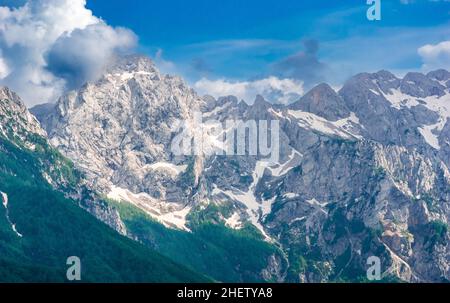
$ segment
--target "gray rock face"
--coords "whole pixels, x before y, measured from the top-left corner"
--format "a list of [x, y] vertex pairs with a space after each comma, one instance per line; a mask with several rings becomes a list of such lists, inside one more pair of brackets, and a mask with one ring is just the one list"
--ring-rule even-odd
[[15, 136], [19, 137], [20, 139], [24, 141], [28, 135], [33, 134], [43, 136], [47, 135], [41, 127], [37, 119], [29, 112], [19, 96], [6, 87], [0, 87], [0, 133], [11, 139]]
[[0, 88], [0, 138], [8, 140], [20, 148], [40, 153], [39, 165], [41, 168], [41, 174], [53, 188], [60, 191], [69, 198], [79, 202], [81, 207], [88, 211], [120, 233], [127, 234], [120, 217], [116, 210], [105, 204], [100, 202], [99, 197], [88, 189], [83, 183], [83, 179], [78, 179], [79, 172], [71, 171], [72, 175], [68, 176], [62, 173], [72, 169], [67, 167], [67, 159], [62, 159], [54, 155], [49, 159], [45, 158], [45, 151], [51, 145], [46, 141], [47, 134], [41, 127], [37, 119], [31, 114], [18, 96], [7, 88]]
[[[430, 144], [430, 139], [435, 140], [445, 121], [448, 114], [446, 105], [448, 97], [448, 91], [437, 82], [421, 74], [411, 73], [401, 80], [386, 72], [379, 72], [375, 74], [365, 74], [357, 75], [346, 83], [339, 93], [351, 111], [355, 113], [363, 126], [365, 138], [386, 144], [395, 144], [422, 149], [432, 147], [439, 149], [434, 143]], [[436, 124], [440, 124], [433, 128], [433, 133], [428, 132], [424, 136], [424, 129]]]
[[447, 121], [442, 130], [439, 136], [438, 140], [440, 144], [441, 148], [440, 153], [439, 151], [440, 157], [443, 160], [447, 167], [450, 167], [450, 139], [449, 141], [450, 135], [450, 119], [447, 119]]
[[85, 203], [81, 205], [84, 208], [90, 213], [98, 219], [122, 235], [127, 236], [127, 230], [125, 225], [122, 220], [118, 211], [114, 208], [106, 204], [99, 201], [92, 200], [90, 201], [85, 201]]
[[441, 82], [441, 81], [444, 82], [450, 79], [450, 72], [447, 72], [449, 71], [442, 69], [441, 69], [427, 73], [427, 77]]
[[332, 121], [336, 121], [343, 118], [348, 117], [350, 113], [341, 97], [327, 84], [320, 84], [314, 88], [310, 91], [298, 101], [290, 105], [289, 108], [295, 110], [300, 110], [308, 112], [313, 113], [326, 119]]
[[29, 110], [31, 114], [35, 116], [41, 123], [42, 126], [48, 125], [48, 122], [44, 121], [46, 119], [55, 111], [55, 108], [56, 104], [51, 103], [47, 103], [45, 104], [37, 105]]
[[41, 120], [49, 131], [49, 137], [53, 145], [62, 151], [69, 157], [76, 160], [79, 165], [90, 174], [89, 179], [94, 187], [104, 190], [113, 185], [130, 190], [135, 193], [145, 192], [154, 198], [171, 201], [187, 200], [184, 189], [177, 186], [177, 181], [181, 171], [187, 170], [182, 166], [190, 164], [184, 159], [174, 159], [170, 152], [170, 146], [173, 135], [173, 124], [178, 120], [190, 120], [192, 111], [199, 111], [204, 102], [178, 78], [160, 74], [149, 60], [143, 57], [134, 57], [121, 60], [114, 66], [98, 82], [88, 84], [79, 91], [70, 93], [59, 100], [54, 112]]
[[[430, 96], [435, 96], [442, 97], [445, 93], [444, 91], [445, 87], [438, 82], [420, 73], [408, 73], [403, 80], [400, 87], [401, 91], [404, 93], [414, 97], [424, 98]], [[436, 74], [430, 74], [435, 76]]]
[[[372, 74], [360, 74], [350, 79], [338, 93], [326, 85], [320, 85], [290, 106], [272, 105], [259, 96], [251, 107], [233, 97], [214, 98], [208, 97], [200, 98], [178, 78], [161, 75], [148, 59], [137, 57], [121, 61], [101, 79], [61, 98], [52, 113], [40, 117], [52, 143], [87, 172], [91, 186], [104, 193], [134, 204], [171, 227], [184, 228], [187, 213], [209, 203], [228, 206], [233, 214], [222, 223], [237, 229], [247, 222], [255, 226], [269, 241], [276, 242], [283, 248], [290, 265], [287, 275], [281, 276], [277, 270], [280, 260], [271, 259], [263, 276], [279, 276], [279, 280], [311, 282], [365, 279], [367, 259], [372, 256], [380, 257], [384, 277], [412, 281], [435, 281], [450, 280], [449, 232], [450, 166], [450, 90], [444, 85], [448, 80], [448, 71], [437, 71], [426, 75], [411, 73], [401, 80], [385, 70]], [[240, 156], [206, 155], [178, 157], [170, 152], [170, 143], [174, 135], [171, 125], [178, 119], [191, 121], [194, 111], [202, 111], [204, 118], [223, 122], [229, 119], [242, 120], [278, 120], [280, 127], [279, 162], [270, 164], [263, 156]]]

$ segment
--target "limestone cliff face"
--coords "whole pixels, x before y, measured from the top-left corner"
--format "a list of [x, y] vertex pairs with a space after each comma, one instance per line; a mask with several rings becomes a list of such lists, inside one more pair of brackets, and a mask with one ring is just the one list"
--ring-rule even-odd
[[18, 95], [6, 87], [0, 87], [0, 133], [12, 140], [14, 136], [18, 139], [25, 140], [28, 135], [33, 134], [43, 136], [47, 135], [41, 127], [38, 121], [28, 110]]
[[[116, 210], [101, 202], [98, 196], [87, 187], [81, 173], [74, 169], [69, 161], [63, 157], [54, 149], [51, 146], [47, 139], [47, 134], [38, 121], [35, 116], [31, 114], [22, 101], [19, 96], [6, 87], [0, 88], [0, 138], [10, 143], [15, 145], [21, 149], [25, 149], [35, 154], [38, 163], [33, 163], [41, 168], [39, 172], [46, 181], [54, 188], [62, 192], [68, 197], [78, 201], [80, 205], [120, 233], [127, 234], [119, 215]], [[34, 160], [32, 157], [26, 161]], [[11, 155], [13, 161], [15, 155]]]

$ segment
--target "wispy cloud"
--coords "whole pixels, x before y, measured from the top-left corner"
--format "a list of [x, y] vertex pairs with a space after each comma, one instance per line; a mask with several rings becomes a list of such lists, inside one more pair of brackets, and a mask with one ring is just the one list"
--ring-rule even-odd
[[281, 103], [286, 104], [297, 100], [304, 93], [303, 82], [295, 79], [281, 79], [274, 76], [253, 81], [232, 81], [223, 79], [215, 80], [211, 80], [204, 78], [196, 82], [194, 86], [200, 94], [207, 94], [217, 98], [223, 96], [233, 95], [249, 104], [252, 104], [257, 95], [262, 95], [265, 99], [274, 103]]
[[168, 74], [178, 74], [179, 72], [177, 65], [173, 62], [169, 60], [168, 60], [164, 57], [164, 53], [163, 49], [159, 48], [153, 57], [153, 59], [156, 65], [157, 65], [161, 72]]
[[304, 50], [288, 56], [273, 64], [271, 70], [274, 74], [278, 76], [300, 80], [308, 86], [314, 85], [325, 79], [324, 74], [327, 68], [325, 64], [318, 59], [319, 41], [312, 39], [307, 39], [303, 41]]

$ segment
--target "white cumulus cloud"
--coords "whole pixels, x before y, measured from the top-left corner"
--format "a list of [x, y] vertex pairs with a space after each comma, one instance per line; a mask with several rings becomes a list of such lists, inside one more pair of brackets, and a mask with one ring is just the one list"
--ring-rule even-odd
[[0, 54], [0, 80], [8, 76], [9, 72], [9, 68], [4, 60], [1, 55], [1, 52]]
[[74, 87], [85, 81], [91, 80], [96, 76], [111, 57], [117, 53], [134, 47], [137, 39], [133, 33], [126, 29], [109, 27], [103, 20], [94, 16], [92, 12], [86, 8], [86, 0], [27, 0], [24, 5], [17, 8], [0, 7], [0, 85], [5, 85], [18, 92], [28, 105], [53, 101], [66, 90]]
[[274, 103], [278, 103], [287, 104], [297, 100], [304, 93], [303, 82], [299, 80], [289, 79], [282, 79], [272, 76], [267, 78], [253, 81], [231, 81], [223, 79], [213, 80], [203, 78], [195, 83], [194, 86], [199, 93], [204, 95], [208, 94], [216, 98], [224, 96], [233, 95], [249, 104], [253, 103], [257, 95], [262, 95], [267, 100]]
[[434, 69], [445, 68], [450, 69], [450, 41], [444, 41], [434, 45], [428, 44], [423, 46], [418, 49], [418, 54], [422, 57], [423, 63], [423, 68], [427, 70]]

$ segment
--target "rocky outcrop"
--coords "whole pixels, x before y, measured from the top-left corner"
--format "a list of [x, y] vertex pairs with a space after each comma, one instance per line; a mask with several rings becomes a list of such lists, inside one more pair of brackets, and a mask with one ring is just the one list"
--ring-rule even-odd
[[325, 84], [320, 84], [314, 88], [310, 91], [298, 101], [291, 104], [288, 108], [295, 110], [300, 110], [312, 113], [331, 121], [335, 121], [349, 116], [350, 112], [342, 99], [329, 85]]
[[33, 134], [41, 136], [46, 136], [45, 132], [41, 127], [38, 121], [28, 110], [18, 95], [6, 87], [0, 87], [0, 133], [6, 137], [13, 140], [16, 138], [21, 141], [26, 142], [29, 136]]
[[[60, 191], [67, 197], [76, 201], [85, 209], [105, 223], [120, 233], [125, 235], [126, 231], [124, 226], [117, 211], [104, 203], [100, 197], [85, 185], [85, 181], [82, 177], [82, 173], [74, 169], [71, 162], [67, 159], [63, 157], [55, 150], [51, 148], [47, 140], [47, 134], [40, 124], [36, 117], [31, 114], [22, 101], [19, 96], [6, 87], [0, 89], [0, 139], [5, 139], [9, 142], [16, 145], [21, 148], [27, 149], [35, 153], [39, 160], [40, 173], [45, 180], [54, 188]], [[13, 229], [17, 235], [22, 236], [15, 228], [15, 225], [11, 223]], [[5, 193], [3, 201], [7, 207], [7, 195]]]

